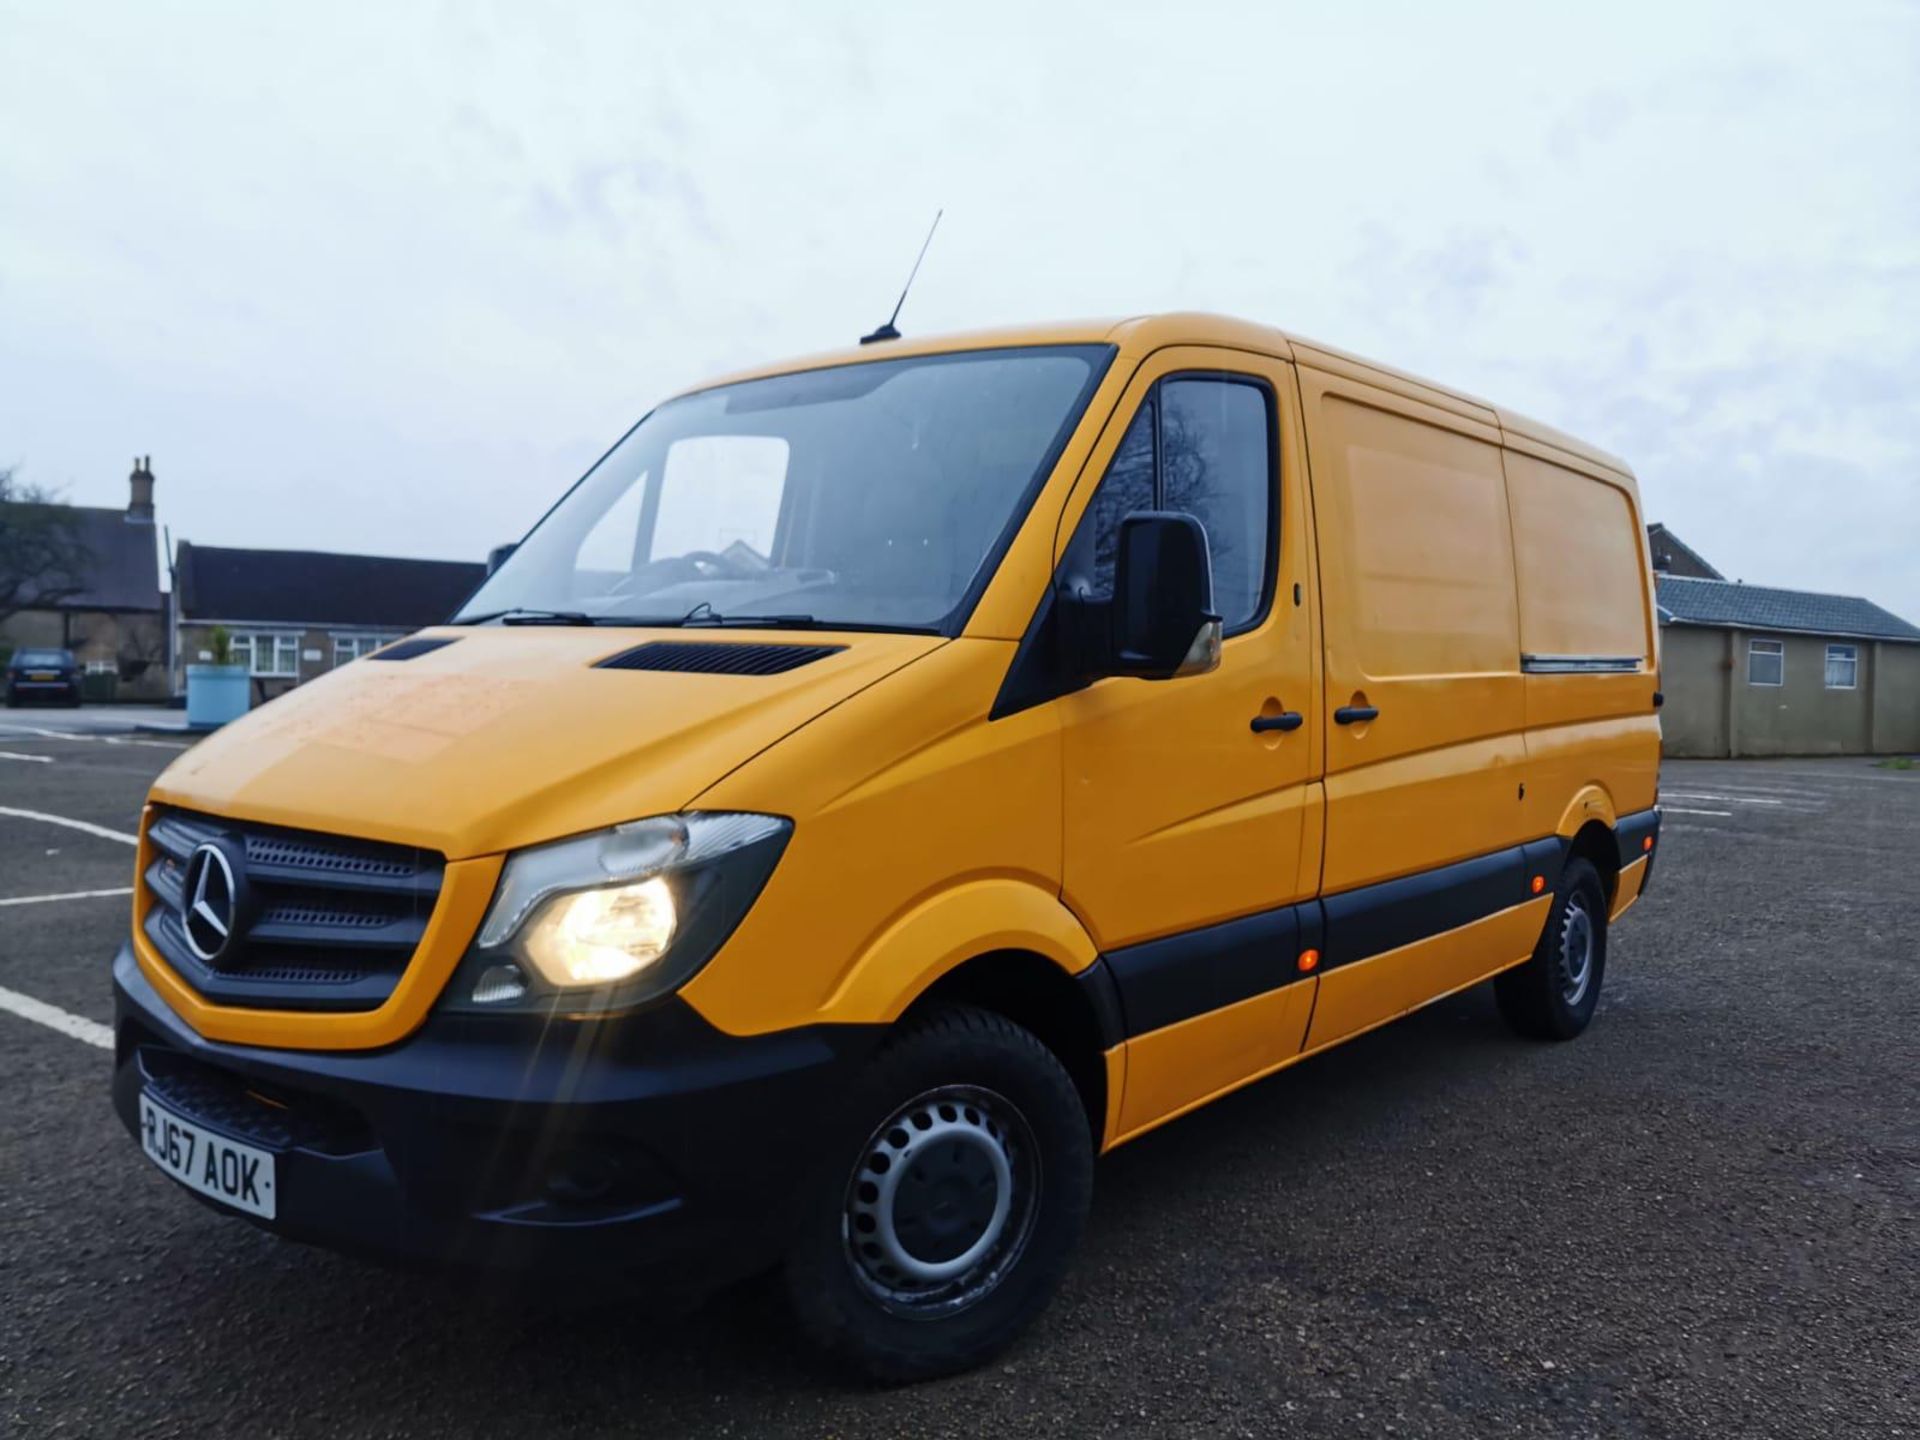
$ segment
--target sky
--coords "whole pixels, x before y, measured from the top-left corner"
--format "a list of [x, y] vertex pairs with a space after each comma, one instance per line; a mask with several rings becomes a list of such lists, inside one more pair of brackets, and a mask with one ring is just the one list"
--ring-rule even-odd
[[845, 344], [885, 318], [936, 207], [946, 216], [899, 324], [916, 335], [1051, 318], [1202, 308], [1264, 321], [1424, 374], [1568, 430], [1629, 460], [1646, 508], [1732, 578], [1867, 597], [1920, 622], [1920, 4], [1505, 4], [917, 4], [219, 5], [0, 0], [0, 462], [82, 504], [124, 505], [132, 456], [152, 454], [162, 523], [198, 543], [474, 558], [524, 530], [629, 425], [663, 396], [720, 371]]

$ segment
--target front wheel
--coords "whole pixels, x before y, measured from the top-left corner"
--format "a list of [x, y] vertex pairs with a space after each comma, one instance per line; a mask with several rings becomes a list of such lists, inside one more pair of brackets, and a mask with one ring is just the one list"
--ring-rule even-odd
[[1566, 864], [1541, 937], [1530, 960], [1499, 975], [1495, 981], [1496, 998], [1507, 1021], [1520, 1034], [1536, 1039], [1572, 1039], [1584, 1031], [1595, 1013], [1605, 969], [1607, 949], [1607, 896], [1597, 870], [1586, 859], [1574, 858]]
[[1029, 1032], [992, 1012], [957, 1005], [931, 1013], [894, 1036], [863, 1074], [837, 1149], [821, 1178], [785, 1272], [789, 1299], [805, 1334], [832, 1357], [871, 1379], [894, 1383], [953, 1373], [980, 1365], [1010, 1344], [1052, 1297], [1084, 1226], [1091, 1196], [1092, 1136], [1079, 1094], [1058, 1059]]

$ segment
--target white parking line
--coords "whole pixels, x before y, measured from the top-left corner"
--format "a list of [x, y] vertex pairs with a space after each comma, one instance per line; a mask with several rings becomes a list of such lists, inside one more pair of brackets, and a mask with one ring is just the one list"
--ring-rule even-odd
[[7, 988], [0, 986], [0, 1010], [4, 1010], [88, 1044], [107, 1050], [113, 1050], [114, 1040], [111, 1028]]
[[1788, 803], [1782, 799], [1761, 797], [1753, 795], [1728, 793], [1724, 794], [1704, 792], [1678, 791], [1666, 791], [1662, 793], [1676, 798], [1697, 801], [1779, 806]]
[[9, 728], [0, 727], [0, 738], [9, 739], [41, 738], [68, 741], [98, 742], [113, 745], [128, 745], [175, 750], [191, 749], [190, 743], [151, 739], [139, 739], [127, 735], [78, 731], [63, 731], [41, 727], [16, 725]]
[[118, 887], [26, 896], [0, 898], [0, 907], [19, 906], [98, 897], [128, 896], [133, 893], [132, 887]]
[[1717, 810], [1693, 809], [1662, 804], [1662, 814], [1673, 814], [1703, 816], [1709, 816], [1721, 818], [1731, 818], [1733, 812]]
[[0, 816], [7, 816], [38, 821], [68, 828], [131, 845], [139, 843], [136, 835], [118, 831], [77, 819], [12, 807], [0, 806]]
[[52, 757], [25, 753], [0, 751], [0, 759], [34, 763], [52, 763]]

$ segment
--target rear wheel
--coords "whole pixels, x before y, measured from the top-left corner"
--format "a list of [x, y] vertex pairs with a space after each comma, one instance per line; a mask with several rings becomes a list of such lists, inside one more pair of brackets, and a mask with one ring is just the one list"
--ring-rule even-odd
[[1496, 997], [1505, 1018], [1519, 1034], [1540, 1039], [1571, 1039], [1583, 1032], [1593, 1017], [1604, 975], [1607, 947], [1607, 904], [1605, 888], [1596, 869], [1585, 859], [1575, 858], [1567, 863], [1535, 953], [1526, 963], [1503, 973], [1495, 979]]
[[1029, 1032], [992, 1012], [957, 1006], [931, 1013], [892, 1039], [863, 1075], [839, 1144], [819, 1183], [785, 1272], [789, 1298], [806, 1335], [833, 1358], [871, 1379], [896, 1383], [952, 1373], [979, 1365], [1006, 1347], [1050, 1300], [1082, 1231], [1091, 1195], [1092, 1139], [1079, 1095], [1059, 1060]]

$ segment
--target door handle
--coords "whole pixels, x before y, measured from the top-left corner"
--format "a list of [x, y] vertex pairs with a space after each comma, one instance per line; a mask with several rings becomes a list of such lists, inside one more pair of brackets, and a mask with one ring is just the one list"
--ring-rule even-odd
[[1335, 709], [1333, 717], [1337, 724], [1346, 725], [1374, 720], [1379, 715], [1378, 708], [1370, 705], [1346, 705]]
[[1262, 715], [1254, 717], [1250, 723], [1250, 728], [1253, 733], [1282, 732], [1289, 732], [1299, 728], [1304, 722], [1304, 717], [1300, 712], [1287, 711], [1271, 716]]

